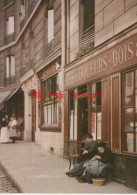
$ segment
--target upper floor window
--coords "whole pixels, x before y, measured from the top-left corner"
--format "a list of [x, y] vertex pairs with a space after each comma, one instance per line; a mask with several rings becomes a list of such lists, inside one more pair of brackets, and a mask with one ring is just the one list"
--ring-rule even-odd
[[15, 29], [14, 31], [14, 16], [10, 16], [10, 18], [9, 16], [6, 24], [6, 34], [9, 35], [13, 33], [14, 33]]
[[54, 39], [54, 9], [50, 9], [52, 10], [48, 10], [48, 43]]
[[21, 0], [21, 14], [20, 12], [21, 16], [21, 21], [25, 16], [25, 0]]
[[8, 56], [6, 59], [6, 78], [14, 77], [15, 75], [15, 56]]
[[91, 27], [94, 23], [94, 0], [83, 0], [83, 14], [84, 12], [83, 17], [83, 31], [84, 31]]
[[82, 46], [88, 45], [92, 45], [90, 44], [94, 43], [94, 0], [82, 0], [82, 10], [83, 13], [82, 16], [83, 14], [82, 18], [83, 16], [82, 25], [83, 23], [82, 28]]

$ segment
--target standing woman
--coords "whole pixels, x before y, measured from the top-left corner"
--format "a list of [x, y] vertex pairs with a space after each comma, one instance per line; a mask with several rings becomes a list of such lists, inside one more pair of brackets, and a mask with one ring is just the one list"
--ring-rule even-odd
[[9, 135], [8, 124], [8, 120], [5, 116], [3, 119], [2, 117], [1, 127], [2, 125], [0, 139], [0, 143], [8, 143], [9, 141]]
[[10, 127], [10, 135], [9, 136], [11, 140], [12, 138], [12, 143], [16, 143], [15, 142], [17, 135], [17, 129], [16, 131], [17, 125], [17, 121], [15, 116], [11, 118]]

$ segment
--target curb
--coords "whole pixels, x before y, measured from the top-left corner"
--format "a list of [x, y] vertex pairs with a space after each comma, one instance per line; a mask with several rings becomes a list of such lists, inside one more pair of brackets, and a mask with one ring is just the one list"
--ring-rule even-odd
[[18, 193], [24, 193], [22, 189], [16, 181], [11, 175], [2, 163], [0, 161], [0, 167], [6, 175], [7, 177], [10, 181], [15, 187], [18, 191]]

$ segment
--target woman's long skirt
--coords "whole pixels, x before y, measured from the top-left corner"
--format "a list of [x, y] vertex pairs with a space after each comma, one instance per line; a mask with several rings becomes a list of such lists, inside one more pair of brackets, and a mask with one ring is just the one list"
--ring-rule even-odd
[[17, 136], [17, 132], [16, 128], [14, 128], [10, 127], [9, 136], [11, 138], [16, 138]]
[[0, 143], [6, 143], [10, 142], [9, 137], [9, 131], [7, 127], [2, 127], [1, 130], [0, 139]]

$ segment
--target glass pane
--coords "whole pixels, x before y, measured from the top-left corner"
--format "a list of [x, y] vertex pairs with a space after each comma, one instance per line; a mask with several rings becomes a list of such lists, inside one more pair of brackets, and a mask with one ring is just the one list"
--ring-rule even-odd
[[[97, 103], [97, 112], [101, 112], [101, 95], [97, 97], [100, 97], [96, 99]], [[96, 87], [96, 94], [101, 94], [101, 82], [97, 82]]]
[[47, 116], [47, 106], [44, 106], [44, 123], [47, 124], [48, 123]]
[[51, 105], [49, 105], [48, 108], [48, 124], [51, 124]]
[[134, 72], [128, 72], [130, 73], [126, 73], [125, 76], [125, 106], [133, 106], [134, 102]]
[[[91, 112], [96, 112], [96, 98], [91, 98]], [[92, 84], [91, 87], [91, 94], [96, 94], [96, 84]]]
[[57, 103], [53, 104], [53, 122], [54, 124], [57, 123]]
[[134, 109], [132, 108], [129, 108], [125, 109], [124, 117], [125, 121], [124, 126], [125, 124], [124, 132], [134, 132]]
[[97, 113], [97, 139], [99, 139], [100, 141], [101, 137], [101, 112], [99, 113]]
[[134, 134], [132, 133], [127, 133], [125, 136], [125, 151], [130, 152], [134, 152]]
[[71, 110], [70, 113], [70, 139], [73, 139], [73, 110]]
[[91, 130], [90, 131], [93, 136], [93, 139], [96, 140], [96, 114], [97, 113], [93, 112], [91, 114]]
[[[74, 99], [70, 99], [72, 98], [68, 99], [70, 100], [70, 139], [73, 139], [73, 126], [74, 118], [72, 117], [74, 117], [73, 113], [74, 109]], [[73, 90], [72, 92], [74, 92]]]

